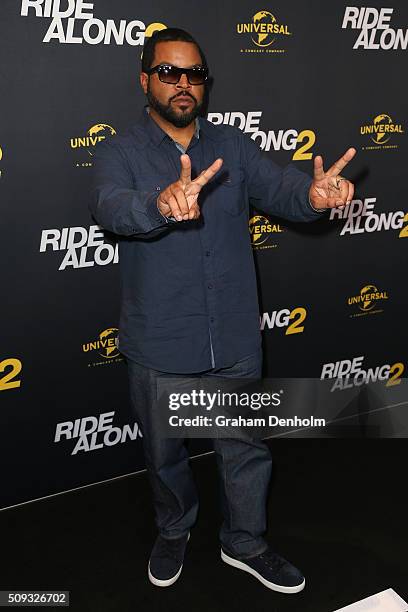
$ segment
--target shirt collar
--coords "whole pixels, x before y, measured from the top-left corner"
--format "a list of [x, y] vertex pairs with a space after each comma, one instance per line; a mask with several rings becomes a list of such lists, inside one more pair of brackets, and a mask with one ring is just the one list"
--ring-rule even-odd
[[[150, 109], [148, 105], [145, 105], [142, 111], [142, 115], [141, 119], [143, 124], [145, 128], [148, 132], [151, 139], [155, 145], [160, 145], [164, 138], [171, 138], [153, 119], [149, 117]], [[198, 116], [195, 120], [195, 131], [194, 135], [198, 140], [200, 136], [200, 127], [201, 127]]]

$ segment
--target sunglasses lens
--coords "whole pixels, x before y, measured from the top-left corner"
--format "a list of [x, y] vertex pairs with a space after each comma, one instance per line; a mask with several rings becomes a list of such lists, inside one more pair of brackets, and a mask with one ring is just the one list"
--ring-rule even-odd
[[191, 69], [190, 73], [189, 73], [188, 77], [190, 84], [194, 85], [198, 85], [204, 83], [206, 77], [206, 73], [205, 69]]
[[170, 84], [176, 84], [181, 76], [180, 71], [175, 67], [167, 66], [163, 66], [158, 70], [159, 77], [162, 82]]
[[183, 69], [173, 66], [160, 66], [158, 70], [158, 74], [160, 81], [169, 84], [177, 84], [184, 72], [187, 76], [188, 80], [191, 85], [198, 85], [202, 84], [206, 80], [207, 74], [206, 70], [203, 68], [199, 68]]

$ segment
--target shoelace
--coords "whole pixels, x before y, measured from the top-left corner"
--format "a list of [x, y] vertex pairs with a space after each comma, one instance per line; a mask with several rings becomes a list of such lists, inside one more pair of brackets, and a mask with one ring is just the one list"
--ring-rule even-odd
[[286, 563], [286, 560], [275, 553], [270, 549], [269, 549], [259, 555], [259, 558], [263, 560], [266, 566], [277, 572], [279, 572]]

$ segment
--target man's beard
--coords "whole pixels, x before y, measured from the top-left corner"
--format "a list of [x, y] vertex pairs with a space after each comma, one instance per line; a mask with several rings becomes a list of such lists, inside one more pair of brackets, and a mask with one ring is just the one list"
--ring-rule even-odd
[[178, 128], [183, 128], [190, 124], [200, 113], [202, 106], [202, 102], [198, 103], [195, 97], [190, 94], [188, 94], [194, 102], [194, 105], [190, 111], [183, 111], [179, 113], [174, 110], [171, 103], [173, 99], [175, 99], [181, 94], [177, 94], [171, 98], [169, 100], [168, 104], [162, 104], [154, 95], [151, 91], [150, 87], [148, 87], [147, 94], [147, 99], [151, 107], [163, 118]]

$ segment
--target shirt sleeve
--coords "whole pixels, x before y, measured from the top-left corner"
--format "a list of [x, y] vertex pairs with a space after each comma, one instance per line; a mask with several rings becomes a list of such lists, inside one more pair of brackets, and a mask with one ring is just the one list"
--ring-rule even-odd
[[167, 231], [175, 222], [161, 214], [157, 206], [157, 192], [134, 189], [132, 175], [126, 158], [118, 146], [107, 139], [97, 144], [93, 156], [92, 179], [92, 190], [89, 208], [93, 216], [99, 225], [105, 229], [119, 235], [147, 238], [153, 237]]
[[321, 217], [321, 212], [327, 212], [315, 209], [311, 204], [309, 194], [312, 178], [307, 174], [297, 169], [292, 163], [283, 168], [279, 166], [261, 150], [257, 143], [246, 134], [243, 134], [244, 164], [250, 203], [256, 208], [269, 214], [279, 216], [290, 221], [301, 222], [313, 221]]

